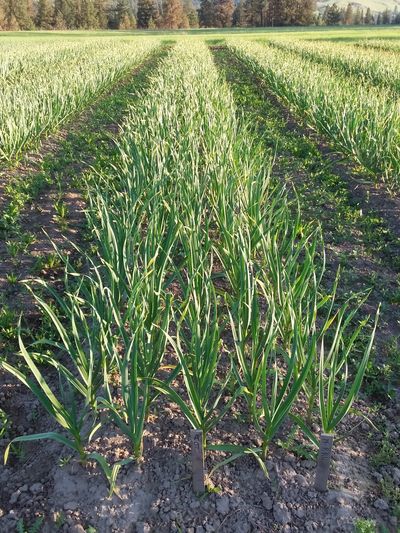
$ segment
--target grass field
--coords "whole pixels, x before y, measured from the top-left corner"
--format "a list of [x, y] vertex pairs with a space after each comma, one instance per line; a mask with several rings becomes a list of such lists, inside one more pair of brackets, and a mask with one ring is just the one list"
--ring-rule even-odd
[[73, 40], [77, 38], [100, 37], [112, 37], [116, 38], [157, 36], [162, 38], [166, 35], [184, 36], [190, 38], [207, 36], [219, 37], [223, 38], [229, 35], [240, 35], [246, 38], [253, 39], [255, 34], [267, 38], [271, 36], [292, 34], [299, 38], [313, 38], [323, 40], [332, 40], [357, 41], [361, 39], [378, 39], [399, 40], [399, 26], [366, 27], [358, 26], [347, 27], [333, 26], [331, 27], [287, 27], [265, 28], [239, 28], [211, 29], [203, 28], [199, 29], [162, 31], [153, 30], [117, 31], [54, 31], [48, 32], [44, 31], [36, 32], [0, 32], [0, 39], [7, 42], [15, 39], [20, 42], [25, 39], [30, 41], [47, 40]]
[[204, 30], [169, 32], [48, 32], [0, 33], [0, 446], [5, 463], [0, 468], [0, 531], [36, 532], [225, 531], [397, 531], [400, 519], [399, 375], [400, 367], [400, 31], [397, 27]]

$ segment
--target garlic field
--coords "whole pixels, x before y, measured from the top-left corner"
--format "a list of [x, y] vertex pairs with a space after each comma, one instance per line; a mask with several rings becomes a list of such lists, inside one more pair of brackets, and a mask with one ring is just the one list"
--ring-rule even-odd
[[400, 365], [400, 107], [400, 39], [395, 30], [316, 30], [311, 31], [188, 32], [184, 33], [136, 32], [3, 35], [0, 41], [0, 375], [0, 532], [132, 532], [397, 531], [400, 519], [399, 375]]

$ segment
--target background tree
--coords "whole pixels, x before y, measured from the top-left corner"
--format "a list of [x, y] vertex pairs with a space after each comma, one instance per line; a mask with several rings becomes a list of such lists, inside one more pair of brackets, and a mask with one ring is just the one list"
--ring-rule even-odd
[[120, 21], [118, 29], [123, 30], [129, 30], [137, 28], [137, 24], [135, 16], [131, 13], [126, 13]]
[[282, 13], [280, 18], [281, 24], [286, 25], [309, 25], [315, 22], [315, 10], [316, 8], [314, 0], [285, 0], [282, 6]]
[[5, 13], [4, 8], [1, 2], [0, 3], [0, 30], [5, 30], [6, 28]]
[[54, 20], [53, 13], [53, 6], [50, 0], [39, 0], [37, 7], [37, 11], [35, 19], [35, 24], [37, 28], [47, 30], [52, 29]]
[[374, 22], [374, 17], [370, 8], [367, 8], [367, 10], [364, 19], [364, 23], [367, 24], [373, 24]]
[[389, 9], [387, 9], [383, 11], [382, 16], [382, 24], [390, 24], [391, 22], [391, 13]]
[[165, 0], [163, 8], [163, 12], [162, 19], [163, 27], [169, 29], [175, 29], [179, 28], [182, 23], [183, 15], [183, 6], [181, 0]]
[[236, 6], [233, 15], [232, 24], [236, 27], [243, 27], [247, 26], [247, 21], [245, 5], [243, 0], [239, 0], [239, 2]]
[[34, 29], [33, 15], [32, 4], [27, 0], [3, 0], [2, 9], [3, 24], [7, 30], [30, 30]]
[[190, 27], [190, 25], [189, 20], [187, 15], [184, 10], [182, 16], [179, 26], [180, 29], [189, 29]]
[[224, 28], [225, 27], [232, 27], [232, 18], [234, 10], [234, 4], [233, 0], [215, 0], [214, 7], [214, 22], [216, 27]]
[[136, 27], [136, 20], [134, 16], [133, 11], [130, 4], [128, 0], [117, 0], [111, 15], [109, 23], [110, 26], [115, 29], [122, 29], [120, 30], [132, 29]]
[[316, 0], [303, 0], [302, 5], [301, 12], [299, 15], [298, 20], [299, 20], [298, 24], [303, 25], [310, 25], [315, 23], [316, 18], [315, 14], [316, 10]]
[[[267, 23], [272, 26], [281, 26], [285, 24], [286, 16], [286, 11], [287, 5], [286, 0], [269, 0], [267, 8]], [[261, 25], [264, 26], [265, 24], [261, 15]]]
[[202, 27], [214, 27], [214, 13], [213, 4], [211, 0], [201, 0], [200, 4], [199, 15], [199, 22]]
[[55, 0], [54, 12], [55, 20], [55, 24], [58, 29], [72, 29], [76, 28], [76, 16], [79, 11], [80, 13], [80, 8], [79, 4], [74, 5], [68, 0]]
[[[245, 0], [244, 8], [246, 13], [247, 24], [251, 26], [262, 26], [266, 25], [267, 19], [267, 5], [266, 0]], [[273, 6], [270, 7], [273, 9]]]
[[343, 20], [343, 24], [348, 25], [352, 25], [354, 21], [354, 16], [353, 7], [351, 3], [349, 3], [345, 11]]
[[194, 6], [192, 0], [184, 0], [183, 5], [184, 16], [186, 16], [187, 20], [188, 23], [190, 28], [198, 28], [199, 26], [199, 21], [198, 12]]
[[[175, 28], [202, 27], [257, 26], [270, 26], [324, 24], [332, 25], [371, 24], [375, 22], [371, 9], [366, 10], [365, 17], [361, 7], [355, 8], [355, 4], [350, 2], [340, 10], [335, 3], [327, 6], [323, 14], [316, 12], [315, 0], [0, 0], [0, 29], [18, 30], [23, 29], [31, 29], [35, 26], [40, 29], [93, 29], [98, 28], [129, 29], [135, 28], [136, 24], [141, 28]], [[378, 24], [393, 24], [400, 23], [400, 16], [398, 8], [393, 12], [387, 9], [378, 15]], [[198, 10], [195, 6], [193, 2], [200, 2]]]
[[152, 19], [153, 22], [155, 28], [154, 18], [156, 17], [157, 9], [153, 1], [154, 0], [138, 0], [137, 17], [137, 24], [138, 28], [144, 29], [149, 28], [149, 24]]
[[99, 27], [98, 23], [98, 19], [95, 5], [93, 0], [82, 0], [81, 7], [79, 26], [84, 29], [95, 29]]
[[3, 24], [5, 29], [10, 31], [14, 31], [20, 29], [16, 18], [14, 12], [14, 8], [13, 3], [9, 0], [4, 0], [2, 4], [2, 10]]
[[324, 22], [328, 25], [337, 25], [340, 23], [341, 15], [340, 10], [337, 5], [336, 3], [326, 7], [323, 18], [324, 18]]
[[96, 16], [98, 23], [98, 27], [101, 28], [107, 28], [109, 20], [109, 9], [107, 5], [106, 4], [105, 0], [94, 0], [94, 4], [95, 8]]
[[364, 15], [362, 9], [359, 7], [358, 7], [354, 15], [353, 20], [353, 24], [355, 25], [359, 25], [363, 24], [364, 20]]

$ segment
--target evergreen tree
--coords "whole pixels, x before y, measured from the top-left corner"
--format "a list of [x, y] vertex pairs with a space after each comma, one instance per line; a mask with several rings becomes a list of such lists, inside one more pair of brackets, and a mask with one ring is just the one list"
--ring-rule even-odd
[[303, 0], [300, 4], [300, 10], [298, 14], [298, 24], [303, 25], [310, 25], [315, 23], [316, 0]]
[[74, 6], [69, 0], [55, 0], [54, 14], [55, 18], [55, 27], [58, 29], [73, 29], [77, 27], [77, 20], [80, 16], [80, 3], [76, 3]]
[[243, 0], [239, 0], [239, 2], [236, 6], [233, 15], [232, 24], [236, 27], [243, 27], [247, 26], [247, 22], [245, 6]]
[[4, 26], [8, 30], [30, 30], [34, 29], [34, 24], [32, 16], [33, 15], [32, 8], [32, 4], [27, 0], [4, 0], [2, 9], [3, 13]]
[[80, 20], [78, 26], [85, 29], [93, 29], [98, 28], [98, 19], [95, 5], [93, 0], [82, 0], [80, 16]]
[[374, 22], [374, 17], [372, 13], [370, 8], [368, 7], [365, 15], [364, 22], [366, 24], [373, 24]]
[[359, 25], [363, 24], [363, 21], [364, 19], [362, 10], [358, 7], [354, 15], [353, 20], [353, 24], [355, 25]]
[[[199, 26], [199, 20], [198, 13], [193, 4], [193, 0], [184, 0], [183, 6], [184, 16], [187, 19], [188, 27], [193, 28], [198, 28]], [[185, 22], [187, 21], [183, 20], [183, 24], [187, 23]], [[186, 26], [181, 26], [184, 27]]]
[[155, 30], [159, 27], [158, 26], [153, 18], [154, 17], [151, 17], [148, 23], [148, 27], [147, 29], [151, 30]]
[[345, 11], [343, 22], [346, 25], [352, 25], [354, 21], [354, 16], [353, 7], [351, 3], [349, 3]]
[[213, 27], [214, 25], [214, 15], [213, 4], [211, 0], [201, 0], [199, 12], [199, 21], [201, 26], [204, 27]]
[[[272, 0], [268, 3], [267, 20], [269, 25], [274, 26], [280, 26], [284, 25], [287, 18], [286, 9], [287, 7], [286, 0]], [[259, 24], [263, 26], [265, 25], [262, 15], [261, 18], [261, 24]]]
[[137, 24], [138, 28], [144, 29], [149, 28], [149, 24], [152, 19], [152, 24], [156, 27], [154, 20], [156, 16], [157, 10], [153, 0], [138, 0], [137, 19]]
[[214, 7], [214, 21], [216, 27], [232, 27], [232, 18], [234, 10], [234, 4], [233, 0], [215, 0]]
[[136, 19], [133, 14], [130, 14], [126, 13], [121, 20], [119, 24], [119, 28], [117, 29], [124, 30], [129, 30], [134, 29], [138, 26], [137, 25]]
[[19, 30], [19, 26], [14, 13], [14, 9], [13, 2], [10, 2], [10, 0], [3, 0], [2, 7], [2, 12], [3, 24], [5, 29], [11, 31]]
[[17, 20], [21, 30], [33, 30], [35, 26], [34, 25], [34, 10], [32, 0], [19, 0], [15, 2], [17, 4], [15, 10]]
[[55, 13], [54, 22], [54, 28], [57, 30], [66, 30], [67, 28], [67, 24], [62, 13], [63, 12], [57, 12]]
[[37, 28], [47, 30], [53, 28], [53, 7], [50, 0], [39, 0], [37, 7], [37, 12], [36, 16], [35, 21]]
[[199, 17], [198, 12], [196, 9], [192, 8], [187, 12], [187, 16], [190, 28], [198, 28], [199, 26]]
[[5, 13], [4, 8], [1, 2], [0, 3], [0, 30], [6, 30], [6, 26]]
[[179, 28], [182, 23], [183, 13], [183, 6], [181, 0], [165, 0], [164, 4], [163, 9], [162, 23], [164, 28], [171, 29], [175, 29]]
[[340, 10], [337, 5], [336, 3], [326, 7], [324, 14], [324, 22], [328, 25], [338, 25], [340, 22], [341, 15]]
[[94, 3], [97, 21], [97, 26], [100, 28], [107, 28], [108, 24], [108, 18], [107, 7], [105, 1], [106, 0], [94, 0]]
[[182, 16], [179, 26], [180, 29], [189, 29], [190, 27], [189, 19], [184, 10]]
[[386, 9], [382, 14], [382, 24], [390, 24], [391, 22], [391, 13], [389, 9]]
[[132, 29], [136, 27], [136, 20], [128, 0], [117, 0], [115, 5], [112, 23], [112, 27], [116, 29]]
[[315, 0], [285, 0], [285, 2], [281, 4], [281, 8], [280, 23], [283, 25], [309, 25], [313, 23], [315, 18]]
[[[245, 10], [247, 23], [251, 26], [264, 26], [267, 22], [267, 18], [270, 11], [267, 12], [267, 5], [266, 0], [245, 0], [244, 8]], [[277, 0], [272, 0], [270, 6]]]
[[380, 13], [378, 13], [377, 21], [377, 25], [381, 25], [382, 23], [382, 14]]

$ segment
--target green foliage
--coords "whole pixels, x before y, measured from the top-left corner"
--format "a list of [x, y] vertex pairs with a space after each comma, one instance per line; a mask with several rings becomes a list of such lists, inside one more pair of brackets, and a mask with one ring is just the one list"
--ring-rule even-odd
[[397, 483], [393, 481], [394, 480], [388, 477], [385, 477], [380, 483], [380, 487], [383, 497], [388, 501], [390, 506], [392, 510], [393, 515], [400, 519], [400, 488]]
[[371, 460], [372, 466], [377, 467], [386, 466], [391, 464], [399, 466], [400, 464], [400, 446], [398, 442], [391, 439], [389, 433], [384, 433], [378, 450], [372, 455]]
[[[315, 441], [309, 424], [318, 410], [324, 431], [335, 431], [357, 397], [370, 353], [375, 332], [367, 333], [367, 319], [360, 322], [356, 315], [363, 297], [358, 296], [340, 306], [335, 303], [337, 282], [329, 293], [324, 285], [323, 244], [318, 226], [303, 222], [299, 206], [290, 200], [283, 184], [271, 176], [271, 161], [249, 120], [237, 113], [230, 90], [221, 79], [205, 43], [181, 41], [173, 48], [143, 94], [124, 118], [114, 164], [96, 168], [87, 179], [87, 222], [93, 244], [86, 251], [74, 246], [83, 268], [78, 271], [56, 248], [46, 268], [64, 268], [63, 292], [38, 279], [32, 293], [46, 320], [48, 332], [28, 346], [19, 334], [21, 367], [4, 362], [2, 366], [28, 387], [62, 431], [17, 437], [11, 442], [4, 455], [7, 460], [11, 444], [50, 438], [75, 451], [83, 462], [88, 459], [87, 444], [99, 427], [111, 421], [128, 437], [134, 460], [140, 460], [143, 452], [143, 435], [154, 402], [161, 393], [176, 403], [192, 427], [202, 429], [204, 448], [229, 454], [217, 467], [245, 455], [252, 455], [266, 474], [265, 459], [270, 446], [289, 416], [296, 417], [300, 394], [308, 400], [308, 411], [298, 424]], [[248, 416], [260, 436], [261, 446], [234, 446], [229, 443], [207, 444], [207, 437], [241, 395], [245, 401]], [[110, 494], [116, 491], [116, 477], [123, 462], [110, 466], [101, 455], [91, 455], [103, 469], [110, 485]], [[57, 392], [43, 370], [42, 363], [60, 379]], [[365, 349], [358, 358], [357, 341], [364, 334], [367, 340]]]
[[357, 533], [376, 533], [377, 530], [375, 522], [373, 520], [363, 519], [357, 519], [354, 525], [354, 532]]
[[251, 68], [256, 76], [265, 79], [272, 91], [286, 103], [293, 107], [305, 124], [314, 128], [324, 135], [341, 151], [351, 156], [369, 172], [382, 178], [388, 186], [394, 189], [398, 187], [400, 170], [398, 152], [399, 116], [396, 101], [391, 92], [382, 88], [370, 87], [355, 81], [347, 75], [340, 75], [328, 66], [313, 63], [299, 56], [298, 52], [255, 43], [237, 42], [230, 44], [231, 50]]
[[102, 469], [106, 477], [109, 484], [109, 498], [111, 498], [114, 493], [118, 496], [119, 495], [119, 491], [116, 485], [118, 474], [122, 466], [128, 465], [130, 463], [135, 459], [131, 458], [128, 458], [117, 462], [110, 466], [102, 455], [96, 452], [92, 452], [92, 453], [88, 455], [88, 459], [93, 459], [98, 462]]
[[8, 414], [2, 409], [0, 409], [0, 439], [3, 439], [8, 437], [11, 426], [11, 420]]
[[37, 518], [31, 526], [27, 526], [24, 524], [24, 520], [22, 518], [17, 522], [16, 529], [17, 533], [39, 533], [41, 529], [42, 524], [44, 520], [43, 516]]
[[[32, 146], [37, 146], [43, 135], [55, 129], [72, 116], [86, 107], [91, 100], [111, 86], [129, 70], [138, 64], [158, 43], [150, 40], [138, 44], [131, 41], [98, 40], [90, 38], [85, 42], [69, 42], [37, 43], [18, 46], [8, 43], [3, 51], [7, 60], [1, 74], [3, 80], [12, 80], [12, 83], [5, 81], [0, 108], [0, 121], [2, 125], [0, 132], [0, 161], [10, 164], [21, 158], [24, 152]], [[29, 73], [25, 68], [29, 62]], [[84, 69], [85, 77], [81, 76]]]

